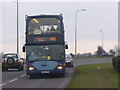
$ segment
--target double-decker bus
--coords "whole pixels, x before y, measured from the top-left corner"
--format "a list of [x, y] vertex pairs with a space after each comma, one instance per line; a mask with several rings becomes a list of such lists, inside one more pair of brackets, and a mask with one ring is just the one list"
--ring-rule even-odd
[[66, 43], [65, 45], [64, 33], [64, 29], [63, 18], [62, 14], [58, 15], [42, 15], [30, 16], [26, 16], [26, 42], [24, 47], [23, 45], [23, 52], [26, 52], [26, 72], [28, 76], [29, 74], [31, 78], [32, 77], [37, 74], [56, 74], [63, 75], [64, 77], [66, 65], [65, 62], [65, 49], [68, 49], [68, 45]]

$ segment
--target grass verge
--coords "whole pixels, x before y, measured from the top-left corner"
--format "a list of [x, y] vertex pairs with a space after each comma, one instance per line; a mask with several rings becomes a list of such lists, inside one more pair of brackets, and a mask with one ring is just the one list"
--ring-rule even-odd
[[71, 82], [68, 86], [68, 88], [118, 88], [118, 73], [112, 68], [112, 64], [110, 63], [103, 63], [105, 64], [100, 64], [84, 65], [78, 66]]

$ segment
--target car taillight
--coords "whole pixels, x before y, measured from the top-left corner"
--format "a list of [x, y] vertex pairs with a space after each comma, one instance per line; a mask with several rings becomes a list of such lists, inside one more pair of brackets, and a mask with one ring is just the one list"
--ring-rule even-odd
[[26, 67], [29, 67], [27, 64]]
[[5, 60], [2, 60], [2, 62], [5, 62]]
[[64, 68], [66, 65], [67, 64], [63, 64]]
[[17, 60], [17, 62], [20, 62], [20, 60]]

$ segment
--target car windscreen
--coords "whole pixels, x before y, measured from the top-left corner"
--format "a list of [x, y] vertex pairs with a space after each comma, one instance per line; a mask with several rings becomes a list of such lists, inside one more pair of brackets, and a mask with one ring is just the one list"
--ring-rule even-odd
[[65, 55], [65, 59], [67, 60], [71, 60], [71, 56], [69, 55]]
[[5, 58], [11, 57], [16, 58], [17, 58], [19, 57], [15, 54], [5, 54], [4, 57]]

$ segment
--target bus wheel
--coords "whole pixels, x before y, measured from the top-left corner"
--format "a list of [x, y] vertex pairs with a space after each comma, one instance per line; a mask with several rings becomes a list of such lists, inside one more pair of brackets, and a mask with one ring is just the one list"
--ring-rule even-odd
[[5, 71], [4, 67], [3, 69], [2, 67], [2, 71]]
[[33, 75], [29, 75], [30, 78], [35, 78], [35, 76]]
[[8, 68], [6, 68], [6, 71], [8, 71]]

